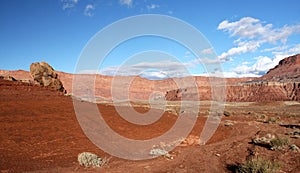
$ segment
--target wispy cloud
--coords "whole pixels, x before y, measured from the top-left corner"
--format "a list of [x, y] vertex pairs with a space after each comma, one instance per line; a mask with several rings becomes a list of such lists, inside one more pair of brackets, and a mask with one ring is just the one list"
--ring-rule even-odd
[[[269, 70], [272, 68], [273, 68], [278, 64], [280, 60], [289, 56], [300, 53], [300, 44], [298, 44], [288, 48], [287, 46], [282, 49], [280, 49], [282, 51], [278, 51], [272, 52], [273, 56], [272, 58], [267, 56], [260, 56], [255, 58], [256, 60], [256, 62], [252, 65], [247, 64], [243, 63], [243, 64], [233, 69], [233, 73], [234, 71], [237, 75], [241, 75], [239, 77], [245, 76], [250, 76], [254, 77], [263, 75]], [[279, 48], [280, 47], [274, 47], [276, 48], [272, 50], [279, 50]]]
[[269, 24], [265, 26], [263, 26], [259, 19], [257, 19], [249, 17], [245, 17], [235, 22], [230, 22], [227, 20], [223, 21], [219, 24], [218, 29], [221, 30], [228, 32], [232, 36], [237, 36], [247, 38], [253, 38], [263, 34], [264, 33], [272, 27], [273, 26]]
[[[289, 37], [295, 34], [300, 34], [300, 24], [293, 25], [274, 28], [273, 24], [267, 23], [258, 19], [250, 17], [244, 17], [237, 21], [231, 22], [227, 20], [222, 21], [219, 25], [217, 29], [229, 34], [229, 37], [236, 39], [233, 42], [233, 47], [224, 52], [219, 55], [219, 59], [232, 59], [230, 58], [240, 54], [253, 53], [257, 51], [261, 53], [269, 53], [269, 55], [265, 55], [256, 57], [256, 61], [253, 65], [248, 64], [244, 64], [240, 65], [233, 69], [231, 75], [234, 75], [231, 77], [259, 76], [263, 75], [271, 68], [275, 67], [281, 59], [286, 57], [300, 52], [300, 45], [296, 45], [293, 47], [286, 45]], [[260, 49], [269, 45], [269, 48]], [[275, 47], [270, 47], [271, 44]]]
[[197, 58], [187, 63], [188, 66], [192, 66], [193, 67], [200, 64], [206, 65], [207, 64], [219, 64], [225, 62], [224, 60], [217, 58], [208, 58], [205, 57], [201, 58]]
[[[220, 59], [214, 58], [196, 58], [186, 62], [182, 62], [166, 60], [162, 61], [150, 62], [142, 62], [131, 65], [121, 66], [110, 66], [105, 68], [100, 71], [100, 73], [104, 75], [115, 76], [137, 76], [137, 75], [145, 77], [151, 79], [164, 79], [166, 78], [181, 77], [194, 75], [189, 73], [188, 69], [195, 68], [200, 64], [202, 65], [209, 64], [214, 64], [221, 63]], [[192, 53], [188, 53], [186, 54], [190, 54]]]
[[86, 6], [84, 10], [84, 15], [91, 17], [94, 15], [95, 6], [91, 4], [90, 4], [86, 5]]
[[230, 22], [226, 20], [220, 23], [218, 27], [218, 30], [222, 30], [229, 33], [231, 36], [235, 36], [239, 37], [243, 39], [257, 39], [261, 41], [262, 42], [266, 42], [275, 44], [278, 40], [285, 44], [289, 36], [295, 33], [300, 33], [300, 24], [291, 26], [287, 26], [287, 25], [280, 28], [273, 28], [273, 24], [265, 24], [265, 22], [259, 20], [251, 17], [245, 17], [235, 22]]
[[65, 10], [74, 8], [77, 4], [78, 4], [79, 0], [61, 0], [62, 4], [62, 9]]
[[211, 48], [207, 48], [209, 49], [205, 49], [200, 52], [203, 54], [213, 54], [213, 49]]
[[156, 4], [149, 4], [151, 5], [147, 5], [147, 9], [149, 10], [153, 10], [159, 8], [160, 6]]
[[280, 28], [274, 28], [272, 24], [265, 24], [265, 22], [259, 20], [251, 17], [245, 17], [235, 22], [230, 22], [227, 20], [223, 21], [219, 24], [217, 29], [225, 32], [230, 34], [230, 37], [238, 37], [234, 42], [237, 46], [230, 49], [228, 51], [221, 54], [220, 58], [224, 58], [236, 55], [243, 53], [252, 52], [256, 51], [261, 45], [267, 43], [272, 44], [276, 44], [279, 40], [282, 45], [286, 43], [289, 36], [296, 33], [300, 33], [300, 24], [291, 26], [284, 26]]
[[272, 59], [266, 56], [260, 56], [255, 58], [257, 59], [256, 63], [250, 66], [248, 66], [244, 64], [237, 67], [232, 70], [238, 74], [244, 75], [245, 74], [249, 74], [246, 76], [258, 76], [262, 75], [267, 71], [272, 68], [278, 63], [276, 59]]
[[218, 57], [222, 60], [229, 60], [229, 56], [230, 57], [234, 55], [238, 55], [243, 53], [252, 52], [256, 51], [260, 46], [260, 42], [254, 41], [251, 41], [247, 42], [240, 42], [237, 46], [237, 47], [230, 48], [227, 52], [224, 52]]
[[285, 45], [283, 46], [279, 46], [268, 48], [261, 50], [261, 52], [268, 52], [277, 51], [281, 51], [287, 49], [287, 46]]
[[119, 3], [122, 5], [126, 5], [128, 7], [132, 7], [133, 3], [133, 0], [119, 0]]
[[159, 62], [141, 62], [136, 64], [124, 66], [113, 66], [107, 67], [101, 70], [100, 73], [105, 75], [116, 76], [114, 75], [121, 76], [136, 76], [138, 75], [152, 79], [160, 79], [176, 77], [181, 77], [189, 75], [187, 71], [187, 69], [190, 64], [183, 63], [179, 62], [169, 61], [161, 61]]
[[298, 44], [288, 47], [285, 48], [285, 49], [274, 51], [272, 53], [275, 57], [275, 59], [278, 59], [278, 62], [282, 59], [289, 56], [293, 55], [298, 54], [300, 53], [300, 44]]

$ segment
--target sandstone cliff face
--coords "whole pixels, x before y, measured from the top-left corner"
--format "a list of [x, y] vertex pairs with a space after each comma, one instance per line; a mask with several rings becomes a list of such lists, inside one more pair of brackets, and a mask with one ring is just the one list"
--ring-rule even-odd
[[272, 69], [269, 70], [266, 75], [264, 75], [261, 79], [263, 80], [281, 82], [300, 82], [300, 54], [296, 54], [298, 55], [291, 56], [284, 59], [280, 61], [278, 65]]
[[[198, 88], [191, 88], [192, 86], [185, 85], [186, 78], [159, 80], [152, 81], [141, 77], [115, 77], [99, 75], [89, 75], [81, 75], [79, 85], [76, 87], [80, 96], [93, 96], [93, 88], [95, 88], [95, 96], [100, 99], [110, 100], [114, 97], [133, 99], [139, 99], [146, 100], [150, 99], [153, 93], [158, 93], [162, 96], [165, 96], [166, 100], [180, 100], [184, 98], [184, 100], [195, 100], [195, 95], [198, 95], [198, 100], [211, 100], [212, 98], [210, 83], [210, 78], [198, 76], [194, 78]], [[264, 76], [260, 78], [230, 78], [226, 79], [226, 101], [276, 101], [293, 100], [300, 101], [300, 55], [295, 55], [282, 60], [276, 67], [272, 69]], [[6, 71], [0, 70], [0, 75], [9, 76], [7, 75], [13, 76], [16, 80], [25, 79], [34, 80], [38, 83], [47, 86], [52, 86], [56, 89], [62, 91], [66, 88], [69, 93], [73, 93], [72, 83], [73, 85], [74, 74], [70, 74], [62, 72], [57, 72], [49, 65], [45, 63], [35, 63], [32, 66], [32, 78], [29, 72], [20, 70], [16, 71]], [[114, 82], [114, 80], [121, 80], [120, 84]], [[183, 84], [179, 87], [176, 80]], [[126, 85], [129, 89], [124, 89]], [[94, 80], [87, 80], [91, 78]]]
[[[300, 83], [294, 82], [288, 83], [281, 83], [259, 84], [237, 85], [232, 85], [226, 86], [226, 102], [256, 102], [279, 101], [300, 101]], [[188, 94], [187, 96], [185, 90], [180, 89], [171, 90], [166, 92], [165, 96], [166, 100], [173, 101], [188, 100], [192, 100]], [[211, 100], [211, 87], [207, 86], [205, 87], [201, 87], [198, 89], [199, 93], [199, 100], [203, 101], [206, 100]], [[186, 97], [183, 100], [183, 95]]]
[[241, 82], [236, 86], [227, 86], [227, 101], [286, 101], [291, 100], [296, 101], [300, 101], [300, 54], [288, 57], [280, 61], [278, 65], [272, 69], [269, 70], [266, 75], [251, 81], [245, 82]]
[[[300, 101], [300, 54], [288, 57], [280, 61], [278, 65], [272, 69], [269, 70], [268, 73], [260, 78], [250, 78], [247, 80], [242, 80], [226, 79], [227, 83], [226, 88], [226, 101], [233, 102], [254, 102], [277, 101]], [[201, 86], [201, 83], [198, 90], [200, 96], [199, 100], [211, 100], [211, 90], [210, 86]], [[167, 91], [165, 96], [167, 100], [181, 100], [182, 93], [180, 89], [172, 89], [174, 90]]]
[[227, 89], [227, 101], [232, 102], [255, 102], [276, 101], [299, 101], [300, 99], [299, 95], [300, 83], [294, 83], [290, 82], [292, 83], [262, 84], [255, 84], [240, 86], [228, 86]]
[[66, 92], [64, 88], [62, 83], [58, 77], [58, 75], [50, 65], [45, 62], [40, 62], [42, 63], [37, 62], [36, 63], [32, 63], [30, 66], [30, 72], [35, 82], [36, 83], [43, 86], [49, 87], [55, 90], [63, 92]]

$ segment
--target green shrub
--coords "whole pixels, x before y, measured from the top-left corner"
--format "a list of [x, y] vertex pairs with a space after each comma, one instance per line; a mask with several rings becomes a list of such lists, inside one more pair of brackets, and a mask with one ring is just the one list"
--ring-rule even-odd
[[285, 147], [289, 144], [289, 140], [287, 138], [283, 137], [279, 137], [277, 138], [271, 139], [270, 141], [270, 145], [272, 150], [281, 149]]
[[235, 171], [237, 173], [276, 173], [279, 169], [279, 164], [271, 161], [270, 160], [266, 160], [261, 157], [255, 157], [249, 160], [245, 163], [244, 164], [240, 164]]
[[276, 117], [270, 117], [267, 119], [267, 123], [276, 123], [277, 119]]

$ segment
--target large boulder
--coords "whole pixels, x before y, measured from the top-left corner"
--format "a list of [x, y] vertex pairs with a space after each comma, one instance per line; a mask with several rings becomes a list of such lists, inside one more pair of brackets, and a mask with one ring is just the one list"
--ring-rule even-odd
[[62, 83], [58, 77], [58, 75], [55, 71], [48, 63], [44, 62], [35, 62], [37, 63], [32, 63], [30, 66], [30, 72], [35, 82], [35, 83], [39, 84], [43, 86], [49, 87], [55, 90], [60, 91], [66, 93], [66, 91], [64, 88]]

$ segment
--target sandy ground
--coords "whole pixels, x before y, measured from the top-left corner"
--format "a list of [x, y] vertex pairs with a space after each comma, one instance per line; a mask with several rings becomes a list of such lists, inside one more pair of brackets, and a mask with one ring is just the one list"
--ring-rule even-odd
[[[0, 80], [0, 172], [101, 172], [133, 172], [171, 172], [186, 173], [199, 172], [231, 172], [231, 168], [240, 163], [244, 163], [251, 153], [279, 163], [281, 172], [300, 172], [300, 152], [293, 151], [288, 148], [274, 151], [264, 147], [252, 144], [251, 139], [260, 131], [288, 138], [290, 144], [300, 145], [300, 139], [285, 134], [289, 132], [299, 131], [299, 128], [289, 128], [279, 125], [284, 124], [300, 125], [300, 106], [298, 102], [239, 103], [226, 103], [226, 110], [232, 115], [228, 117], [223, 116], [220, 124], [215, 134], [205, 145], [199, 145], [194, 142], [201, 132], [209, 112], [210, 104], [202, 104], [197, 121], [185, 143], [177, 147], [170, 153], [174, 159], [169, 159], [163, 156], [153, 159], [138, 161], [131, 161], [111, 156], [95, 146], [85, 135], [79, 124], [74, 111], [72, 98], [42, 87], [16, 82]], [[119, 134], [132, 139], [147, 139], [164, 134], [179, 118], [171, 112], [167, 112], [156, 122], [147, 126], [134, 125], [121, 118], [113, 106], [106, 104], [98, 104], [98, 108], [109, 126]], [[101, 168], [86, 168], [79, 165], [77, 159], [77, 155], [85, 151], [92, 152], [102, 157], [110, 158], [109, 162]], [[146, 107], [135, 107], [138, 112], [148, 112]], [[233, 126], [224, 126], [229, 120]], [[273, 119], [270, 123], [263, 122], [268, 119]]]

